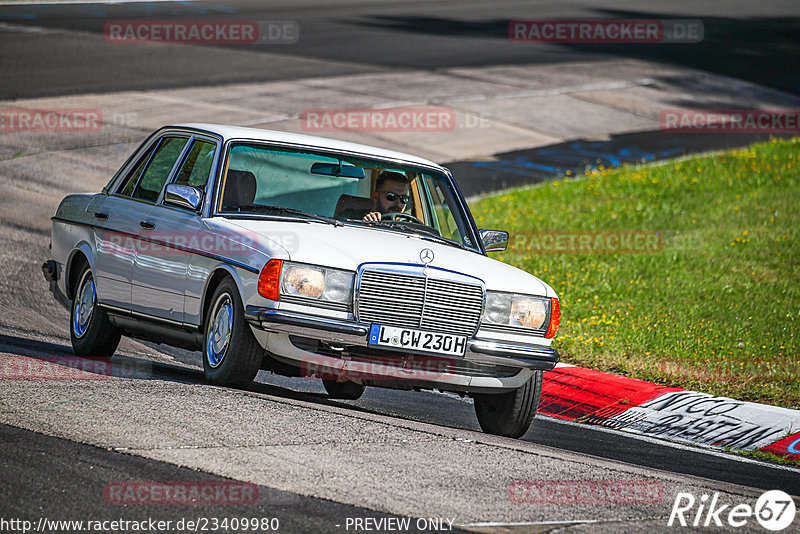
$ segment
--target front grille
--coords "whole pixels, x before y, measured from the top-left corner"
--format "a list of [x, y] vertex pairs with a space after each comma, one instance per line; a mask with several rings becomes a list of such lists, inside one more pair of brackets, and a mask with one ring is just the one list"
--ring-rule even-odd
[[478, 284], [432, 278], [415, 274], [401, 274], [370, 270], [364, 270], [361, 275], [357, 300], [358, 320], [366, 322], [462, 335], [473, 335], [477, 329], [483, 309], [483, 287]]

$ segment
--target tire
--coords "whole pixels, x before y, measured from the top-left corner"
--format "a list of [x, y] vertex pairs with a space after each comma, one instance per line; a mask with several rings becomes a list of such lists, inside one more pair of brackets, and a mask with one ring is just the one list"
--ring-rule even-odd
[[349, 381], [323, 380], [323, 384], [330, 398], [334, 399], [353, 400], [359, 399], [363, 394], [366, 388], [364, 385]]
[[264, 354], [244, 316], [244, 311], [237, 287], [231, 278], [225, 278], [216, 288], [211, 299], [211, 305], [206, 312], [203, 349], [203, 364], [205, 377], [212, 384], [229, 387], [246, 387], [251, 384], [261, 365]]
[[540, 401], [542, 378], [542, 371], [534, 371], [534, 375], [522, 387], [506, 393], [496, 394], [474, 394], [474, 405], [479, 424], [484, 432], [492, 434], [514, 438], [518, 438], [525, 434], [534, 419]]
[[71, 344], [76, 355], [88, 357], [112, 357], [121, 340], [121, 331], [111, 323], [105, 310], [97, 306], [96, 290], [92, 271], [85, 262], [78, 277], [79, 282], [75, 289], [71, 307], [70, 322]]

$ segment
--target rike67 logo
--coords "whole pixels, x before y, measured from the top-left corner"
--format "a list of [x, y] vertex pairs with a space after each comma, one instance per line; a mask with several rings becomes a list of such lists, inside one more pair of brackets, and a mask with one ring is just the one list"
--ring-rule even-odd
[[698, 500], [692, 493], [681, 492], [677, 494], [668, 521], [667, 526], [698, 527], [719, 527], [728, 526], [737, 528], [747, 526], [753, 528], [752, 519], [756, 520], [763, 528], [772, 531], [780, 531], [785, 529], [794, 522], [796, 511], [796, 506], [791, 496], [781, 490], [771, 490], [762, 494], [757, 500], [754, 506], [744, 503], [733, 505], [720, 503], [720, 495], [716, 491], [711, 498], [708, 494], [702, 494]]

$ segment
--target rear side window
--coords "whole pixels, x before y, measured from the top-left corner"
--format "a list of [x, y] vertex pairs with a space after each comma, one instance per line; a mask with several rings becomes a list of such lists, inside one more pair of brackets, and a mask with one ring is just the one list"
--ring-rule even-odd
[[155, 202], [158, 198], [162, 189], [168, 178], [171, 171], [189, 139], [178, 137], [168, 137], [163, 139], [144, 170], [133, 192], [133, 197], [151, 202]]
[[211, 170], [214, 159], [216, 148], [216, 144], [197, 140], [193, 145], [175, 180], [176, 184], [193, 186], [203, 190], [207, 183]]

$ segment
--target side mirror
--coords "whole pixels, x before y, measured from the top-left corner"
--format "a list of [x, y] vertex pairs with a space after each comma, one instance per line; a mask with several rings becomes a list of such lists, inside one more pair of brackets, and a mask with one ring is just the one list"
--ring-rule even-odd
[[508, 246], [509, 236], [508, 232], [499, 230], [492, 230], [485, 229], [479, 230], [479, 234], [484, 247], [487, 252], [500, 251], [506, 250]]
[[168, 204], [197, 211], [201, 205], [203, 197], [203, 193], [198, 189], [192, 186], [175, 184], [168, 184], [166, 188], [164, 202]]

